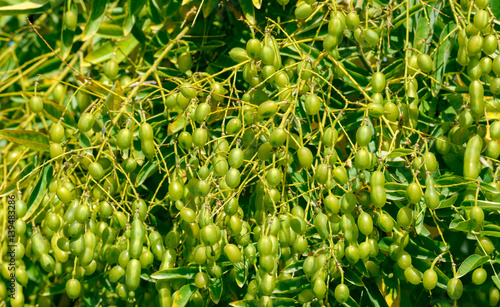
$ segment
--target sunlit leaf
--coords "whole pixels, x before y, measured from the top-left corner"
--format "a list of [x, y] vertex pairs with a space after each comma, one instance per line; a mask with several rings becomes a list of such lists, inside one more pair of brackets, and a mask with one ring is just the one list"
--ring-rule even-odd
[[161, 270], [150, 275], [154, 279], [167, 279], [180, 278], [189, 279], [194, 278], [194, 276], [200, 271], [196, 268], [192, 267], [180, 267], [176, 268], [173, 268]]
[[191, 296], [197, 288], [193, 285], [191, 284], [187, 284], [189, 285], [184, 285], [173, 297], [173, 302], [172, 307], [181, 307], [186, 306]]
[[58, 122], [62, 116], [64, 124], [66, 124], [72, 126], [76, 125], [75, 119], [74, 118], [72, 114], [64, 107], [51, 101], [47, 100], [44, 99], [44, 114], [54, 122]]
[[48, 151], [50, 146], [48, 136], [38, 132], [27, 130], [0, 130], [0, 137], [1, 137], [15, 143], [36, 151]]
[[84, 30], [82, 36], [83, 40], [90, 39], [98, 30], [100, 26], [104, 16], [105, 11], [107, 4], [108, 0], [92, 0], [92, 8]]
[[457, 272], [457, 276], [455, 277], [459, 278], [465, 275], [471, 271], [487, 262], [490, 258], [489, 256], [481, 256], [476, 254], [472, 254], [472, 255], [466, 258], [462, 263], [459, 268]]
[[18, 3], [14, 3], [10, 5], [6, 5], [0, 2], [0, 14], [3, 15], [31, 14], [40, 13], [45, 11], [50, 8], [50, 1], [45, 0], [33, 1], [19, 1]]

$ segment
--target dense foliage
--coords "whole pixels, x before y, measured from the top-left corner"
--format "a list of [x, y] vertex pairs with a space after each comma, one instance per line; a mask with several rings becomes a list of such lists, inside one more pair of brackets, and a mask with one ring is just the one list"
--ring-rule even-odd
[[0, 139], [1, 249], [0, 306], [339, 306], [498, 306], [500, 299], [500, 255], [500, 99], [500, 61], [498, 41], [500, 2], [485, 0], [359, 0], [355, 1], [223, 0], [163, 0], [23, 1], [0, 1]]

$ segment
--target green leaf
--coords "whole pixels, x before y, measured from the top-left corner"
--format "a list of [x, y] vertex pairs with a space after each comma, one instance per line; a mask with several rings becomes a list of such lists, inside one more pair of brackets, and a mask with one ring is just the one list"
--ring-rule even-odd
[[210, 279], [209, 286], [209, 294], [212, 301], [216, 304], [218, 304], [222, 295], [223, 286], [223, 282], [221, 278], [213, 278], [215, 279]]
[[421, 3], [418, 3], [410, 8], [408, 12], [405, 10], [398, 16], [391, 21], [393, 25], [391, 31], [394, 31], [403, 24], [406, 25], [406, 18], [412, 16], [422, 9], [423, 7]]
[[138, 23], [133, 25], [131, 32], [134, 38], [142, 44], [146, 44], [146, 41], [147, 39], [139, 24]]
[[176, 133], [183, 129], [187, 124], [186, 117], [184, 116], [178, 116], [174, 122], [168, 124], [167, 133], [167, 135], [171, 135]]
[[262, 4], [262, 0], [252, 0], [252, 2], [255, 7], [255, 8], [260, 9]]
[[[413, 292], [407, 291], [409, 292], [404, 291], [401, 291], [400, 294], [400, 304], [398, 305], [408, 307], [418, 306], [418, 302], [415, 302], [413, 298], [410, 298], [410, 296], [413, 296]], [[421, 290], [422, 292], [425, 290]]]
[[[30, 181], [32, 178], [36, 173], [30, 173], [32, 172], [34, 167], [33, 164], [34, 163], [30, 163], [24, 167], [21, 171], [15, 178], [11, 179], [11, 183], [6, 186], [0, 194], [0, 198], [6, 196], [10, 194], [17, 189], [17, 187], [21, 188], [31, 183]], [[22, 182], [19, 182], [23, 177], [28, 176], [26, 175], [30, 175]]]
[[283, 267], [283, 272], [285, 273], [289, 273], [289, 274], [302, 270], [304, 260], [295, 262], [284, 268]]
[[52, 177], [52, 164], [48, 164], [44, 166], [42, 172], [41, 170], [41, 175], [35, 187], [31, 193], [29, 198], [27, 202], [28, 209], [27, 216], [31, 216], [32, 212], [38, 207], [38, 205], [42, 200], [47, 190], [48, 183]]
[[419, 234], [420, 235], [424, 228], [424, 224], [425, 214], [427, 210], [427, 206], [421, 201], [416, 204], [417, 212], [419, 212], [420, 213], [417, 218], [415, 222], [415, 229], [418, 235]]
[[181, 5], [182, 1], [180, 0], [171, 0], [168, 4], [166, 8], [166, 13], [165, 18], [168, 18], [172, 16], [176, 13], [178, 9]]
[[484, 230], [495, 231], [496, 231], [500, 232], [500, 226], [495, 224], [487, 223], [486, 221], [482, 223], [484, 224], [482, 225]]
[[74, 32], [67, 29], [64, 29], [61, 33], [61, 54], [60, 54], [63, 59], [66, 59], [69, 54], [70, 54], [73, 43]]
[[420, 236], [414, 239], [416, 240], [411, 240], [406, 249], [405, 250], [413, 256], [411, 257], [417, 257], [421, 259], [432, 260], [436, 257], [436, 255], [435, 251], [440, 249], [439, 248], [439, 247], [434, 245], [435, 241], [431, 240], [428, 240], [431, 242], [425, 242], [427, 246], [423, 246], [423, 240], [421, 240], [424, 236]]
[[496, 231], [480, 231], [480, 232], [482, 236], [495, 237], [500, 237], [500, 232]]
[[62, 281], [52, 283], [47, 286], [44, 288], [42, 293], [39, 294], [42, 296], [53, 296], [59, 294], [65, 293], [66, 291], [66, 282]]
[[362, 287], [364, 286], [364, 284], [360, 277], [353, 271], [351, 269], [347, 268], [345, 268], [344, 271], [344, 278], [351, 283], [357, 286]]
[[500, 279], [498, 275], [494, 275], [493, 274], [492, 279], [498, 289], [500, 289]]
[[[272, 302], [273, 302], [272, 306], [275, 307], [282, 307], [295, 306], [298, 302], [295, 300], [290, 298], [280, 297], [271, 297]], [[243, 300], [231, 302], [230, 301], [229, 306], [238, 307], [257, 307], [262, 305], [259, 303], [259, 299], [254, 299], [252, 300]]]
[[243, 263], [235, 263], [234, 266], [236, 273], [236, 282], [241, 289], [244, 285], [248, 274], [248, 270], [247, 266], [242, 264]]
[[87, 149], [84, 150], [87, 154], [92, 155], [91, 142], [87, 135], [85, 133], [81, 133], [80, 135], [79, 142], [82, 147], [82, 149], [85, 148]]
[[432, 81], [433, 89], [432, 93], [434, 96], [438, 94], [441, 89], [441, 84], [439, 84], [443, 82], [443, 76], [446, 70], [446, 67], [450, 57], [452, 46], [450, 37], [446, 38], [451, 31], [456, 28], [456, 23], [452, 22], [448, 23], [441, 33], [440, 38], [440, 45], [437, 50], [434, 54], [434, 63], [436, 63], [435, 72], [434, 76], [437, 82]]
[[255, 15], [255, 11], [254, 6], [251, 0], [239, 0], [240, 5], [242, 9], [244, 15], [250, 24], [255, 25], [256, 23]]
[[489, 184], [481, 184], [480, 187], [481, 191], [483, 191], [485, 193], [491, 194], [492, 196], [496, 196], [500, 195], [500, 191], [497, 190], [497, 188]]
[[395, 241], [392, 238], [388, 237], [383, 237], [379, 242], [379, 248], [384, 251], [389, 252], [389, 246]]
[[23, 146], [30, 149], [37, 151], [48, 151], [50, 147], [49, 140], [48, 136], [38, 132], [26, 130], [0, 130], [0, 137], [1, 137], [7, 140]]
[[[500, 19], [500, 2], [498, 1], [491, 1], [490, 4], [492, 11], [494, 15], [497, 19]], [[499, 288], [500, 290], [500, 285]]]
[[155, 279], [151, 278], [151, 276], [146, 273], [143, 273], [140, 275], [141, 279], [142, 279], [152, 283], [155, 283], [156, 281]]
[[292, 278], [282, 280], [278, 280], [278, 281], [275, 288], [274, 293], [278, 293], [282, 294], [286, 293], [289, 294], [299, 292], [303, 290], [303, 288], [311, 287], [310, 286], [310, 284], [306, 276], [303, 275], [303, 276]]
[[146, 179], [155, 174], [158, 169], [159, 166], [157, 161], [154, 161], [152, 164], [149, 160], [147, 163], [145, 163], [139, 172], [136, 179], [136, 184], [135, 182], [136, 187], [142, 185]]
[[457, 200], [458, 196], [459, 195], [455, 194], [448, 198], [447, 198], [440, 202], [440, 203], [437, 208], [437, 209], [441, 209], [450, 207], [455, 204], [456, 200]]
[[148, 0], [147, 7], [148, 14], [150, 18], [153, 23], [159, 24], [163, 22], [163, 15], [164, 15], [161, 9], [161, 2], [160, 4], [158, 0]]
[[[366, 71], [357, 66], [358, 65], [353, 64], [349, 61], [344, 61], [341, 63], [343, 63], [347, 72], [354, 78], [357, 83], [364, 87], [365, 87], [370, 83], [370, 79], [367, 76]], [[345, 126], [344, 128], [348, 131], [353, 124], [357, 127], [359, 126], [358, 123], [355, 123], [351, 121], [347, 121], [351, 124]], [[346, 116], [352, 116], [356, 115], [356, 113], [352, 113], [350, 114], [346, 114]], [[348, 83], [355, 87], [355, 85], [348, 79], [345, 80], [349, 80]]]
[[288, 306], [292, 306], [297, 305], [298, 302], [295, 300], [291, 298], [279, 297], [281, 298], [272, 298], [273, 304], [273, 306], [279, 307], [284, 306], [282, 307]]
[[259, 306], [258, 305], [258, 300], [242, 300], [238, 301], [234, 301], [229, 303], [229, 306], [238, 307]]
[[415, 151], [411, 149], [401, 148], [399, 148], [394, 150], [386, 156], [386, 159], [390, 159], [404, 156], [412, 154]]
[[378, 287], [373, 283], [369, 283], [364, 286], [367, 293], [374, 307], [388, 307], [387, 303], [383, 295]]
[[466, 182], [466, 180], [462, 177], [454, 175], [445, 175], [438, 178], [435, 183], [436, 187], [438, 187], [446, 185], [451, 185], [460, 184]]
[[[115, 46], [112, 42], [108, 41], [102, 45], [98, 48], [91, 52], [85, 57], [85, 61], [89, 62], [95, 65], [101, 63], [110, 59], [115, 49]], [[139, 41], [137, 41], [133, 36], [126, 39], [118, 41], [116, 44], [116, 46], [120, 51], [116, 53], [115, 59], [118, 63], [125, 59], [125, 56], [127, 56], [139, 45]]]
[[218, 5], [220, 2], [220, 0], [206, 0], [206, 4], [202, 7], [204, 8], [202, 9], [204, 18], [207, 18], [214, 10]]
[[116, 39], [120, 39], [123, 38], [123, 28], [122, 26], [117, 24], [103, 23], [99, 28], [97, 32], [97, 35], [104, 38]]
[[[310, 200], [309, 196], [311, 196], [307, 192], [307, 183], [302, 174], [303, 174], [303, 170], [299, 171], [301, 172], [296, 171], [291, 174], [292, 180], [293, 183], [295, 188], [297, 188], [304, 199], [309, 202]], [[311, 199], [315, 200], [315, 194], [313, 194]]]
[[460, 219], [454, 219], [456, 220], [452, 220], [449, 226], [450, 229], [452, 230], [468, 232], [474, 228], [474, 226], [469, 219], [464, 221]]
[[125, 19], [123, 26], [123, 35], [127, 36], [130, 32], [135, 23], [136, 19], [136, 16], [140, 11], [144, 5], [145, 1], [146, 0], [127, 0], [127, 16]]
[[[483, 209], [484, 210], [500, 210], [500, 203], [498, 202], [481, 200], [477, 200], [477, 205]], [[475, 200], [465, 200], [467, 201], [463, 201], [461, 205], [461, 208], [469, 208], [473, 206], [475, 206]]]
[[433, 31], [430, 28], [430, 22], [428, 17], [429, 9], [426, 9], [427, 13], [426, 15], [424, 11], [416, 15], [416, 26], [414, 32], [414, 39], [413, 46], [421, 52], [424, 53], [426, 52], [426, 43], [429, 38], [428, 35], [432, 34], [428, 32]]
[[58, 122], [61, 117], [65, 118], [64, 119], [64, 123], [70, 126], [75, 126], [76, 124], [75, 120], [72, 114], [66, 110], [66, 113], [64, 107], [51, 101], [47, 100], [44, 99], [44, 108], [43, 110], [45, 115], [55, 122]]
[[406, 189], [408, 185], [395, 182], [386, 182], [384, 185], [386, 192], [396, 192], [401, 191], [405, 193], [406, 193]]
[[359, 307], [359, 304], [350, 296], [348, 300], [344, 303], [346, 306]]
[[50, 1], [46, 0], [35, 0], [33, 1], [19, 1], [21, 2], [9, 5], [2, 5], [1, 6], [2, 2], [0, 2], [0, 15], [6, 15], [29, 14], [33, 14], [40, 13], [44, 12], [50, 8]]
[[188, 302], [191, 296], [197, 289], [197, 287], [191, 284], [187, 284], [189, 285], [184, 285], [173, 297], [173, 302], [172, 307], [181, 307], [185, 306]]
[[107, 0], [93, 0], [92, 3], [91, 13], [86, 23], [85, 28], [82, 34], [82, 40], [84, 41], [90, 39], [95, 34], [96, 34], [102, 22], [107, 4]]
[[489, 256], [482, 256], [475, 254], [473, 254], [463, 261], [459, 268], [457, 272], [457, 277], [459, 278], [465, 275], [471, 271], [487, 262], [490, 258]]
[[171, 268], [163, 270], [158, 271], [152, 274], [151, 273], [151, 278], [156, 279], [176, 279], [174, 278], [192, 279], [199, 271], [200, 270], [196, 267], [180, 267], [176, 268]]

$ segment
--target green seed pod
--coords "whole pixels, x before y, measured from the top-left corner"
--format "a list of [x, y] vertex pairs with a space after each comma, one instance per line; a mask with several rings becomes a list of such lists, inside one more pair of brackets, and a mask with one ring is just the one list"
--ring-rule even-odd
[[309, 94], [306, 98], [305, 102], [304, 103], [305, 110], [308, 115], [317, 115], [319, 112], [322, 104], [320, 98], [315, 94]]
[[295, 18], [301, 21], [305, 20], [306, 19], [312, 14], [313, 10], [312, 6], [311, 5], [306, 3], [303, 3], [297, 7], [294, 12]]
[[474, 26], [480, 31], [487, 27], [489, 21], [489, 17], [490, 17], [487, 11], [483, 10], [478, 10], [475, 14], [473, 20]]
[[338, 36], [327, 35], [324, 39], [323, 42], [323, 49], [326, 51], [331, 52], [335, 47], [339, 45], [340, 42], [339, 41]]
[[489, 57], [483, 57], [480, 61], [480, 65], [482, 73], [485, 76], [489, 75], [492, 70], [493, 64], [493, 62], [491, 58]]
[[476, 80], [476, 81], [471, 82], [470, 87], [469, 85], [470, 103], [472, 117], [473, 116], [477, 118], [481, 118], [484, 114], [485, 110], [484, 109], [484, 89], [482, 83]]
[[479, 55], [482, 50], [483, 46], [483, 37], [479, 35], [475, 35], [469, 39], [467, 47], [467, 51], [470, 58], [471, 57]]
[[461, 280], [457, 278], [453, 278], [448, 281], [447, 286], [447, 292], [450, 298], [454, 300], [458, 300], [462, 296], [463, 290], [463, 285]]
[[490, 90], [493, 95], [499, 95], [500, 93], [500, 78], [495, 78], [491, 81], [490, 86]]
[[181, 73], [184, 73], [192, 69], [193, 63], [192, 58], [190, 54], [186, 52], [182, 52], [177, 58], [177, 65], [180, 72], [181, 70]]
[[60, 124], [58, 123], [54, 123], [51, 125], [50, 134], [50, 138], [52, 142], [59, 143], [62, 141], [65, 136], [65, 131], [64, 127]]
[[483, 72], [481, 67], [479, 57], [475, 57], [471, 59], [470, 60], [467, 67], [467, 72], [469, 76], [472, 80], [478, 80], [481, 76]]
[[498, 47], [498, 42], [496, 36], [492, 34], [488, 34], [490, 35], [485, 36], [483, 43], [483, 52], [488, 56], [494, 54]]
[[257, 39], [254, 38], [247, 41], [246, 47], [246, 51], [249, 56], [254, 59], [258, 59], [260, 58], [261, 46], [261, 42]]
[[433, 68], [433, 62], [431, 57], [427, 54], [420, 54], [417, 59], [418, 65], [419, 68], [422, 72], [427, 73], [431, 72]]
[[351, 11], [346, 17], [346, 24], [347, 28], [351, 31], [354, 31], [359, 28], [360, 20], [359, 16], [355, 11]]
[[249, 57], [246, 50], [242, 48], [238, 47], [234, 47], [236, 48], [231, 49], [229, 53], [229, 56], [236, 62], [240, 63], [245, 61], [249, 59]]
[[277, 111], [278, 109], [277, 103], [271, 100], [268, 100], [260, 105], [258, 109], [258, 115], [263, 117], [265, 118], [273, 116]]
[[99, 180], [105, 175], [104, 170], [101, 164], [97, 162], [93, 162], [88, 166], [89, 173], [92, 177], [94, 179], [97, 181]]
[[64, 15], [64, 21], [66, 28], [70, 31], [75, 31], [77, 24], [77, 16], [74, 11], [70, 10], [68, 10]]
[[260, 57], [262, 61], [263, 64], [268, 65], [273, 65], [275, 56], [275, 51], [271, 46], [265, 45], [264, 45], [261, 50], [261, 54]]
[[482, 147], [482, 140], [479, 135], [475, 135], [468, 141], [467, 146], [465, 150], [464, 157], [464, 177], [475, 180], [478, 177], [480, 169], [480, 155]]
[[126, 281], [126, 286], [129, 291], [135, 291], [139, 286], [140, 285], [141, 265], [140, 261], [136, 259], [132, 259], [128, 262], [125, 275]]
[[104, 73], [110, 80], [114, 80], [117, 76], [119, 71], [119, 67], [118, 63], [114, 60], [110, 60], [106, 62], [104, 66]]
[[457, 62], [462, 66], [467, 66], [469, 62], [469, 58], [467, 52], [467, 48], [465, 47], [460, 47], [457, 54]]
[[69, 279], [66, 283], [65, 290], [66, 288], [66, 293], [70, 299], [74, 300], [75, 299], [79, 297], [82, 293], [81, 285], [79, 281], [76, 279]]
[[29, 105], [30, 109], [32, 112], [37, 114], [43, 111], [44, 104], [42, 98], [38, 96], [33, 96], [29, 101]]
[[345, 25], [343, 24], [341, 19], [336, 16], [332, 16], [329, 22], [328, 27], [328, 33], [333, 36], [337, 36], [341, 35], [345, 27]]
[[365, 40], [368, 46], [373, 46], [377, 45], [380, 39], [378, 33], [371, 29], [367, 29], [365, 32]]
[[477, 9], [485, 9], [489, 6], [490, 2], [490, 0], [476, 0], [474, 1], [475, 5], [479, 8]]
[[305, 147], [301, 147], [297, 152], [299, 163], [302, 167], [307, 169], [308, 168], [312, 165], [313, 161], [313, 157], [312, 153], [309, 148]]
[[378, 93], [382, 92], [385, 88], [386, 84], [386, 80], [384, 74], [380, 72], [377, 72], [373, 74], [372, 79], [372, 87], [374, 91]]

